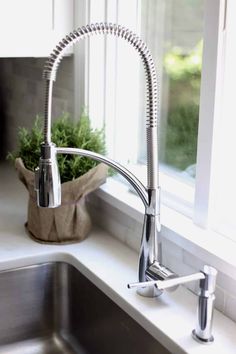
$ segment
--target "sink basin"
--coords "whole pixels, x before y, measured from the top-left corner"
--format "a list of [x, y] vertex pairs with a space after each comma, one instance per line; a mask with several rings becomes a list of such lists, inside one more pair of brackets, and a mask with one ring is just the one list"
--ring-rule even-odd
[[0, 354], [112, 354], [165, 354], [170, 353], [126, 313], [75, 268], [67, 263], [54, 262], [26, 267], [0, 272]]

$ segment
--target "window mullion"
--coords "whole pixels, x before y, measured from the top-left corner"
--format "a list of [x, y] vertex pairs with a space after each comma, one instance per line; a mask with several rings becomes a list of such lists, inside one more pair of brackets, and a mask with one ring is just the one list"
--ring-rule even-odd
[[[137, 161], [139, 136], [138, 131], [139, 107], [140, 70], [140, 59], [137, 52], [123, 40], [118, 40], [117, 43], [116, 82], [116, 109], [115, 134], [114, 157], [122, 163], [132, 162], [133, 163]], [[117, 22], [137, 33], [139, 32], [140, 20], [140, 7], [139, 0], [118, 0], [117, 13]], [[126, 143], [129, 147], [129, 156], [127, 156], [127, 149], [125, 145]], [[129, 143], [132, 138], [132, 144]]]
[[206, 227], [209, 223], [211, 208], [212, 195], [214, 191], [213, 185], [214, 175], [214, 169], [216, 146], [214, 143], [215, 137], [215, 131], [219, 117], [221, 104], [220, 102], [221, 92], [223, 54], [224, 32], [225, 4], [225, 0], [205, 0], [205, 7], [204, 32], [204, 42], [202, 68], [199, 121], [196, 179], [194, 217], [194, 222], [200, 226]]
[[[116, 131], [115, 127], [116, 117], [116, 97], [117, 75], [117, 62], [116, 58], [117, 54], [117, 38], [106, 36], [105, 41], [105, 90], [104, 95], [105, 117], [105, 125], [106, 147], [108, 156], [114, 158]], [[105, 20], [109, 23], [117, 23], [118, 9], [118, 0], [112, 1], [106, 0], [105, 10], [106, 10]]]
[[[87, 103], [89, 111], [90, 118], [93, 126], [95, 128], [101, 129], [104, 125], [105, 105], [104, 107], [105, 85], [105, 36], [94, 36], [88, 39], [88, 96]], [[105, 10], [106, 0], [89, 0], [89, 14], [88, 16], [90, 24], [104, 22], [105, 20]]]
[[216, 153], [217, 162], [214, 171], [214, 195], [211, 219], [211, 227], [215, 230], [235, 240], [236, 221], [235, 220], [235, 208], [236, 190], [235, 186], [236, 176], [235, 158], [236, 144], [235, 134], [236, 130], [236, 125], [235, 84], [236, 68], [235, 64], [236, 60], [236, 44], [235, 40], [236, 26], [235, 18], [236, 6], [235, 0], [227, 0], [226, 4], [225, 29], [224, 58], [224, 79], [222, 82], [222, 94], [221, 103], [222, 107], [220, 119], [217, 127], [216, 144], [217, 148]]
[[[88, 87], [87, 89], [88, 79], [88, 68], [87, 61], [88, 41], [83, 41], [78, 45], [74, 45], [74, 107], [74, 119], [78, 119], [85, 104], [87, 104], [87, 99], [88, 93], [87, 95]], [[76, 28], [80, 27], [84, 25], [88, 22], [89, 2], [84, 2], [84, 0], [79, 0], [74, 2], [74, 27]]]

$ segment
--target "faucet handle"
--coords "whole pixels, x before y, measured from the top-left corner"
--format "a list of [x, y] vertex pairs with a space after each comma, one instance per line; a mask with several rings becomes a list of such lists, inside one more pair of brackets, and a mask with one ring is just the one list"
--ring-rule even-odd
[[185, 283], [194, 281], [198, 280], [202, 279], [201, 280], [205, 278], [205, 276], [203, 272], [198, 272], [200, 273], [195, 273], [190, 275], [178, 277], [170, 279], [164, 280], [152, 280], [144, 282], [129, 283], [127, 286], [129, 287], [127, 288], [141, 288], [146, 287], [155, 286], [160, 290], [162, 290], [174, 287]]
[[150, 287], [156, 285], [157, 281], [151, 280], [150, 281], [140, 282], [138, 282], [128, 283], [127, 286], [129, 289], [135, 288], [139, 288]]

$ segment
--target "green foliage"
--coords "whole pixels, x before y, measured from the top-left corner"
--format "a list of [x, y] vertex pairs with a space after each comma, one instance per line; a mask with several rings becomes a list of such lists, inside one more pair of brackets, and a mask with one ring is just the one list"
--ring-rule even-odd
[[197, 139], [199, 108], [200, 83], [201, 79], [202, 55], [203, 44], [201, 40], [196, 47], [187, 54], [183, 53], [180, 48], [175, 48], [166, 54], [164, 62], [165, 70], [169, 78], [169, 87], [170, 91], [169, 102], [169, 110], [167, 120], [167, 125], [165, 145], [165, 154], [164, 159], [166, 163], [176, 167], [181, 170], [185, 169], [189, 166], [196, 163]]
[[166, 151], [165, 155], [166, 163], [170, 165], [175, 166], [180, 169], [183, 170], [196, 162], [197, 140], [198, 121], [199, 107], [193, 104], [182, 106], [178, 106], [174, 111], [170, 112], [168, 119], [168, 126], [166, 138]]
[[[104, 129], [99, 130], [91, 128], [89, 117], [84, 110], [79, 121], [75, 123], [70, 120], [68, 114], [64, 114], [55, 121], [52, 125], [52, 141], [57, 145], [55, 146], [66, 147], [79, 148], [93, 151], [101, 154], [105, 154], [105, 148]], [[37, 116], [34, 124], [31, 130], [24, 128], [19, 128], [18, 139], [19, 137], [19, 148], [17, 151], [8, 154], [8, 159], [13, 160], [14, 161], [17, 157], [21, 157], [27, 169], [34, 171], [34, 170], [38, 165], [40, 156], [40, 144], [42, 143], [43, 139], [42, 119]], [[88, 158], [76, 155], [66, 155], [58, 154], [58, 164], [62, 182], [70, 181], [84, 174], [89, 170], [97, 165], [98, 162]]]
[[182, 80], [191, 79], [195, 76], [199, 78], [201, 74], [202, 60], [202, 55], [203, 43], [201, 40], [194, 49], [187, 54], [184, 54], [180, 48], [176, 47], [166, 54], [164, 62], [165, 69], [169, 76], [173, 80]]

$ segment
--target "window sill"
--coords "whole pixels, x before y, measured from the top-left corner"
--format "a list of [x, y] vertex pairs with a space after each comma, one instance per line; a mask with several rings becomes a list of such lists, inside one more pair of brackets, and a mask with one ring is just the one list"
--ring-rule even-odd
[[[191, 219], [164, 205], [161, 205], [161, 221], [163, 228], [163, 237], [176, 244], [182, 249], [195, 255], [205, 263], [210, 264], [223, 273], [229, 275], [232, 279], [236, 280], [236, 260], [235, 256], [236, 252], [236, 243], [217, 233], [207, 229], [203, 229], [195, 225]], [[97, 197], [126, 214], [140, 223], [142, 219], [144, 211], [144, 207], [140, 199], [132, 193], [130, 193], [128, 187], [117, 181], [111, 178], [109, 178], [106, 184], [102, 186], [95, 192]]]

